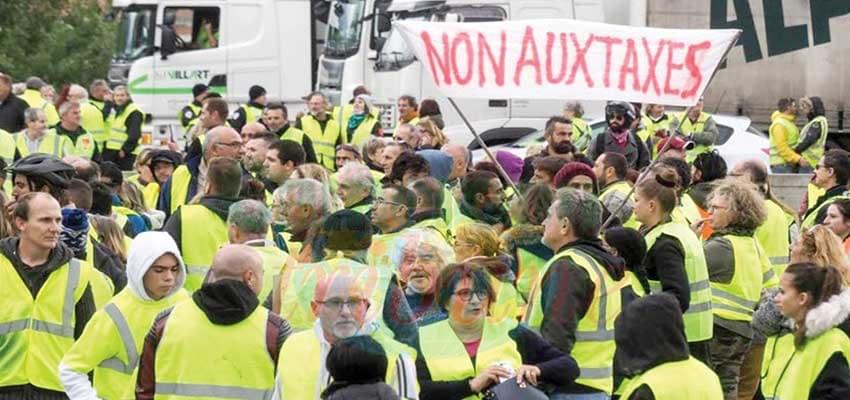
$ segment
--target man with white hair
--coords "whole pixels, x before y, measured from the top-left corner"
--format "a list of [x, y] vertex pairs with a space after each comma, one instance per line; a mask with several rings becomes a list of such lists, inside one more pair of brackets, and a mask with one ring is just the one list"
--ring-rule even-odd
[[185, 164], [179, 166], [168, 180], [163, 184], [157, 205], [157, 209], [165, 212], [167, 216], [171, 215], [178, 207], [189, 202], [198, 192], [203, 191], [207, 178], [208, 161], [216, 157], [223, 157], [240, 160], [242, 150], [242, 141], [240, 135], [232, 128], [220, 126], [210, 130], [205, 136], [202, 154], [188, 159]]
[[338, 187], [337, 194], [343, 202], [345, 208], [365, 215], [371, 208], [373, 200], [374, 178], [370, 170], [365, 164], [355, 163], [348, 163], [341, 168], [337, 175]]
[[66, 101], [59, 107], [60, 121], [54, 128], [57, 134], [65, 139], [65, 155], [78, 156], [87, 159], [98, 159], [100, 155], [95, 142], [93, 135], [85, 130], [81, 125], [81, 105], [75, 101]]
[[468, 172], [471, 161], [470, 153], [466, 147], [458, 144], [448, 143], [442, 147], [442, 151], [452, 157], [452, 168], [447, 183], [450, 188], [453, 188], [459, 185], [461, 178]]
[[[80, 123], [85, 131], [92, 135], [97, 143], [99, 138], [105, 138], [107, 132], [107, 128], [104, 116], [101, 110], [89, 101], [89, 97], [85, 88], [77, 84], [72, 84], [68, 90], [68, 101], [78, 102], [79, 104], [81, 118]], [[60, 107], [60, 120], [61, 118], [61, 105]]]
[[316, 240], [322, 223], [327, 216], [331, 214], [332, 203], [330, 195], [321, 183], [312, 179], [289, 179], [274, 192], [272, 209], [277, 216], [284, 221], [286, 228], [276, 239], [276, 244], [300, 262], [312, 262], [321, 260], [324, 256]]

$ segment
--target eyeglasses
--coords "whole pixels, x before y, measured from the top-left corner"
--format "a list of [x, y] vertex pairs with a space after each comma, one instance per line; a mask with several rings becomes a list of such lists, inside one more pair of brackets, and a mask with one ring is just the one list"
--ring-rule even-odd
[[378, 205], [383, 204], [396, 205], [394, 206], [406, 207], [406, 205], [386, 200], [380, 197], [375, 199], [373, 203], [377, 206]]
[[483, 301], [489, 298], [489, 293], [485, 290], [480, 289], [478, 290], [466, 289], [462, 289], [452, 293], [455, 295], [462, 301], [467, 302], [471, 300], [473, 294], [475, 294], [478, 299]]
[[368, 302], [366, 299], [356, 298], [345, 300], [337, 298], [333, 298], [325, 301], [316, 302], [334, 311], [338, 311], [342, 310], [344, 306], [348, 306], [350, 310], [356, 309], [368, 304]]

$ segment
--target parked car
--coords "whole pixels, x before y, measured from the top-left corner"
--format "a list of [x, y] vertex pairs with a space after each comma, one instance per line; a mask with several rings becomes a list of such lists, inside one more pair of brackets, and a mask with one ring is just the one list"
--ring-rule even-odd
[[[749, 118], [739, 116], [713, 115], [719, 130], [719, 136], [714, 146], [725, 160], [730, 169], [738, 162], [749, 159], [757, 159], [769, 165], [769, 140], [767, 134], [753, 127]], [[501, 119], [477, 121], [473, 124], [491, 151], [506, 150], [524, 159], [531, 149], [534, 153], [545, 145], [542, 128], [547, 120], [536, 118], [526, 118], [522, 119]], [[468, 147], [472, 152], [474, 162], [486, 158], [486, 154], [465, 125], [448, 127], [445, 131], [451, 142], [460, 143], [468, 143]], [[605, 119], [595, 119], [590, 124], [594, 137], [606, 130]]]

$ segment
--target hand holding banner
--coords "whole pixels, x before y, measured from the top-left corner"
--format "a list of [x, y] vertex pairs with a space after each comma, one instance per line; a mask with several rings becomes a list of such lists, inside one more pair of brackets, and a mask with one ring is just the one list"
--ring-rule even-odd
[[456, 23], [409, 21], [396, 22], [395, 26], [412, 48], [439, 90], [447, 97], [468, 98], [494, 98], [616, 100], [672, 105], [689, 106], [697, 102], [722, 59], [740, 34], [740, 30], [689, 30], [645, 28], [571, 20], [552, 19], [483, 23]]

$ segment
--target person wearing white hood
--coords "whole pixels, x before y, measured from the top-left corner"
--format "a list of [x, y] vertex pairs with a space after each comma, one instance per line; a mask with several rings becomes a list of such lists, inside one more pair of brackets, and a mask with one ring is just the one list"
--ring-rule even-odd
[[[168, 233], [151, 231], [139, 234], [134, 240], [129, 252], [127, 263], [127, 286], [120, 292], [102, 309], [96, 312], [82, 334], [62, 360], [59, 369], [59, 375], [68, 396], [74, 400], [115, 399], [134, 398], [138, 362], [144, 338], [156, 316], [162, 311], [187, 298], [187, 292], [182, 288], [186, 277], [186, 268], [176, 244]], [[87, 375], [94, 370], [94, 386]]]

